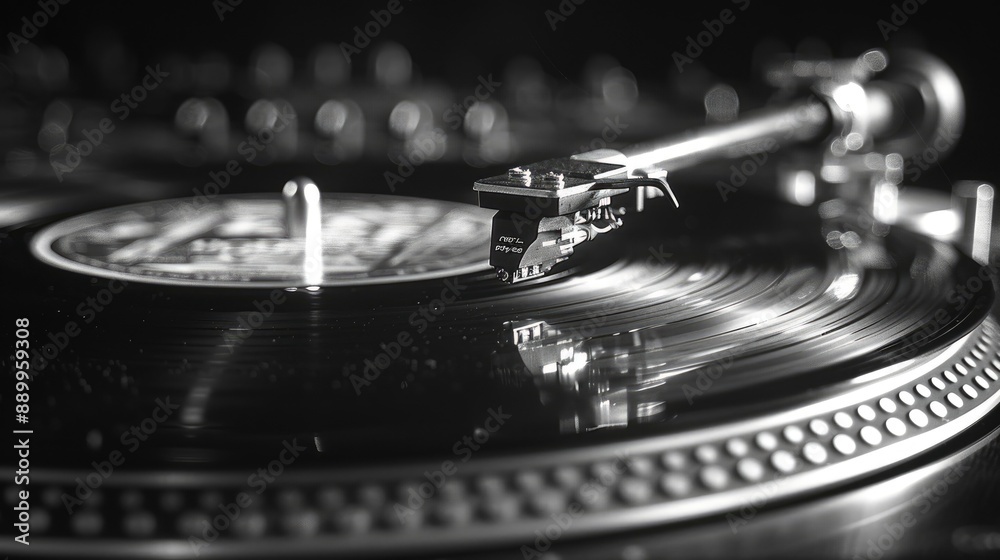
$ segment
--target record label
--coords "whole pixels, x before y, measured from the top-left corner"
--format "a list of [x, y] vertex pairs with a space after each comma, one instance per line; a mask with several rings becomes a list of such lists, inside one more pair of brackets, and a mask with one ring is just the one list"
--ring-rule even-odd
[[314, 238], [290, 236], [284, 218], [285, 209], [281, 199], [256, 196], [223, 196], [199, 205], [188, 199], [165, 200], [93, 211], [54, 224], [39, 232], [32, 244], [32, 253], [43, 262], [86, 275], [165, 284], [216, 287], [272, 287], [331, 286], [392, 283], [455, 276], [488, 269], [488, 238], [480, 234], [489, 229], [492, 211], [460, 203], [401, 197], [333, 193], [323, 196], [318, 232]]

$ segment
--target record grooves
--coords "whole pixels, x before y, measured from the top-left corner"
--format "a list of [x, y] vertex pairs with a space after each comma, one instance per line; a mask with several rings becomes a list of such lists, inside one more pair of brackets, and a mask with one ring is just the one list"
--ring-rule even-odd
[[[781, 480], [774, 502], [820, 493], [911, 461], [970, 427], [999, 400], [997, 325], [987, 314], [993, 299], [992, 286], [960, 301], [945, 301], [948, 288], [976, 275], [979, 266], [949, 246], [901, 231], [873, 235], [846, 215], [819, 221], [803, 210], [746, 199], [756, 217], [773, 212], [796, 230], [856, 232], [855, 246], [834, 248], [821, 237], [776, 241], [788, 228], [743, 236], [738, 216], [720, 213], [724, 231], [707, 222], [695, 231], [666, 230], [653, 219], [635, 220], [627, 232], [635, 249], [612, 258], [584, 252], [581, 264], [514, 288], [497, 283], [488, 272], [399, 284], [348, 286], [292, 291], [164, 286], [133, 281], [93, 313], [94, 322], [35, 378], [51, 397], [50, 432], [65, 438], [36, 477], [46, 484], [53, 531], [80, 531], [59, 503], [90, 462], [104, 460], [130, 425], [163, 400], [178, 405], [148, 444], [137, 445], [124, 467], [100, 490], [101, 500], [85, 506], [100, 522], [99, 539], [129, 538], [100, 504], [140, 498], [163, 538], [176, 538], [205, 518], [196, 504], [239, 494], [250, 465], [265, 464], [293, 441], [296, 464], [265, 497], [240, 528], [213, 545], [213, 553], [238, 556], [268, 555], [304, 516], [316, 531], [294, 545], [300, 553], [391, 554], [414, 547], [427, 553], [517, 542], [531, 536], [533, 527], [582, 497], [573, 493], [589, 477], [606, 477], [607, 500], [589, 505], [572, 529], [580, 535], [716, 516], [741, 503], [761, 480]], [[114, 281], [52, 271], [26, 252], [37, 226], [16, 231], [3, 256], [24, 271], [17, 289], [46, 304], [35, 323], [59, 327], [78, 303]], [[397, 515], [412, 494], [446, 460], [461, 468], [409, 515]], [[76, 426], [58, 421], [99, 408], [108, 411], [98, 421]], [[949, 324], [929, 333], [924, 327], [939, 309], [947, 309]], [[117, 549], [140, 555], [161, 554], [159, 545], [132, 545]], [[442, 309], [431, 309], [435, 298], [451, 299]]]

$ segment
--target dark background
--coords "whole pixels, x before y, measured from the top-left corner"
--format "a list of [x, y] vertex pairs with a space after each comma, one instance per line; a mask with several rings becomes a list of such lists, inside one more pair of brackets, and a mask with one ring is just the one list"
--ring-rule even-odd
[[[741, 91], [755, 80], [753, 63], [754, 47], [772, 38], [792, 49], [816, 38], [825, 43], [835, 56], [856, 55], [865, 48], [921, 45], [950, 64], [965, 85], [967, 116], [966, 133], [939, 173], [925, 173], [921, 183], [949, 182], [963, 178], [996, 179], [992, 160], [992, 139], [998, 115], [994, 84], [998, 46], [996, 22], [983, 4], [938, 0], [847, 2], [768, 2], [753, 0], [743, 13], [730, 1], [637, 3], [588, 0], [577, 6], [569, 0], [529, 2], [434, 2], [401, 0], [404, 8], [376, 39], [396, 41], [408, 48], [421, 75], [459, 84], [473, 83], [477, 75], [500, 70], [516, 54], [526, 54], [538, 60], [556, 81], [579, 82], [584, 62], [595, 53], [609, 53], [636, 74], [641, 92], [646, 84], [679, 84], [701, 71], [721, 77]], [[214, 2], [125, 2], [89, 3], [77, 0], [60, 7], [61, 11], [32, 41], [39, 45], [58, 45], [72, 61], [85, 57], [88, 46], [102, 36], [117, 35], [128, 45], [139, 70], [142, 61], [158, 60], [164, 53], [179, 51], [193, 55], [211, 49], [227, 53], [235, 65], [244, 64], [253, 48], [269, 41], [286, 47], [301, 64], [315, 44], [352, 42], [354, 28], [371, 20], [370, 10], [383, 10], [388, 2], [242, 2], [219, 20]], [[683, 74], [679, 74], [669, 55], [686, 47], [686, 39], [704, 30], [702, 20], [718, 18], [721, 9], [733, 9], [738, 16]], [[20, 18], [39, 9], [36, 1], [4, 4], [3, 32], [20, 29]], [[886, 41], [877, 20], [890, 21], [895, 7], [917, 10]], [[574, 11], [552, 29], [545, 12], [558, 10]], [[364, 79], [367, 49], [354, 61], [354, 78]], [[85, 87], [93, 77], [82, 74], [77, 64], [72, 79]]]

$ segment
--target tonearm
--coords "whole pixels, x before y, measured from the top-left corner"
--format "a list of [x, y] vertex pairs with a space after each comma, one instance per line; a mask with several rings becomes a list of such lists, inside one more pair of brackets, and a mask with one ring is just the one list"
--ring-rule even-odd
[[946, 134], [950, 145], [963, 126], [965, 101], [957, 77], [944, 63], [927, 54], [910, 50], [892, 54], [892, 62], [882, 50], [870, 50], [855, 59], [827, 60], [784, 59], [771, 65], [766, 72], [769, 84], [802, 91], [795, 101], [749, 113], [734, 121], [714, 124], [655, 142], [617, 150], [601, 149], [512, 168], [505, 174], [476, 181], [480, 206], [498, 210], [492, 221], [490, 260], [502, 282], [513, 283], [539, 277], [572, 255], [576, 245], [622, 226], [622, 211], [611, 203], [614, 197], [634, 191], [637, 210], [642, 211], [645, 199], [665, 196], [676, 206], [678, 202], [666, 181], [669, 172], [714, 159], [745, 156], [788, 144], [816, 141], [827, 158], [857, 159], [866, 154], [898, 154], [903, 157], [918, 153]]

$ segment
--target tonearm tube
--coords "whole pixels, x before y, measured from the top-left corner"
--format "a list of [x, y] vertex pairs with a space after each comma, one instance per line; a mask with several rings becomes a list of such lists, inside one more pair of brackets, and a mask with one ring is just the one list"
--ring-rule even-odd
[[556, 264], [569, 258], [578, 244], [622, 226], [623, 215], [611, 199], [634, 190], [637, 210], [642, 211], [645, 199], [665, 196], [676, 206], [678, 202], [666, 180], [667, 173], [714, 159], [743, 156], [763, 151], [770, 146], [819, 141], [826, 156], [844, 158], [867, 153], [914, 155], [947, 134], [949, 147], [960, 132], [964, 119], [964, 97], [957, 77], [943, 62], [925, 53], [905, 50], [890, 57], [881, 50], [870, 50], [855, 59], [822, 61], [791, 59], [776, 62], [767, 71], [768, 82], [786, 87], [798, 87], [807, 93], [779, 107], [766, 107], [729, 122], [714, 124], [659, 141], [631, 146], [620, 150], [601, 149], [512, 168], [508, 173], [476, 181], [480, 206], [498, 210], [492, 221], [490, 262], [503, 282], [515, 283], [544, 275]]

